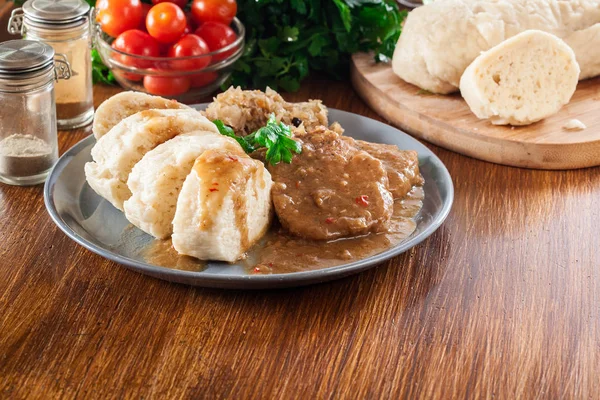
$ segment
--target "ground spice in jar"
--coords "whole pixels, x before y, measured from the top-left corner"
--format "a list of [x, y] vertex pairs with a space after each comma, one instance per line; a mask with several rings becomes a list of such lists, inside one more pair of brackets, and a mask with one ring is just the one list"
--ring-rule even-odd
[[59, 129], [71, 129], [86, 125], [93, 120], [92, 72], [91, 58], [92, 36], [90, 6], [86, 0], [26, 0], [21, 9], [16, 9], [12, 14], [9, 23], [9, 32], [16, 34], [26, 34], [27, 39], [43, 42], [53, 47], [56, 53], [64, 55], [70, 64], [69, 73], [69, 81], [57, 81], [55, 85], [55, 97], [57, 121]]
[[14, 134], [0, 141], [0, 174], [16, 177], [25, 177], [32, 176], [43, 173], [52, 167], [56, 158], [52, 146], [41, 139], [32, 135]]
[[57, 114], [57, 118], [68, 120], [75, 118], [81, 115], [90, 109], [89, 104], [85, 102], [71, 102], [69, 103], [57, 103], [56, 106]]

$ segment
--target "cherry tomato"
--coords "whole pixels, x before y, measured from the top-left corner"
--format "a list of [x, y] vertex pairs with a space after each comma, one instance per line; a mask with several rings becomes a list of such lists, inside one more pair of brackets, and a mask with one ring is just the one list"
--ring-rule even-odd
[[190, 24], [188, 23], [187, 23], [184, 31], [183, 36], [194, 33], [194, 31]]
[[152, 5], [146, 3], [142, 3], [142, 18], [139, 25], [137, 29], [141, 30], [142, 31], [147, 32], [146, 25], [146, 20], [148, 13], [152, 7]]
[[235, 16], [237, 11], [237, 5], [236, 0], [193, 0], [191, 8], [192, 13], [195, 19], [198, 23], [202, 23], [211, 21], [224, 23], [224, 24], [229, 25]]
[[194, 31], [197, 29], [197, 25], [193, 19], [192, 15], [190, 14], [186, 14], [186, 24], [187, 22], [186, 28], [184, 32], [184, 35], [190, 34], [195, 32]]
[[[158, 42], [148, 34], [139, 30], [128, 30], [117, 37], [117, 38], [112, 44], [112, 48], [130, 54], [151, 57], [160, 57], [160, 51]], [[139, 68], [147, 68], [151, 66], [153, 62], [119, 54], [114, 54], [113, 58], [117, 61], [128, 66]], [[119, 72], [126, 79], [137, 81], [141, 80], [144, 76], [127, 72]]]
[[186, 16], [187, 25], [190, 30], [190, 32], [194, 32], [197, 29], [198, 25], [194, 19], [192, 14], [191, 13], [187, 13]]
[[218, 74], [213, 71], [209, 71], [211, 72], [200, 73], [192, 76], [191, 79], [191, 86], [194, 87], [203, 87], [213, 82], [218, 78]]
[[[211, 52], [213, 52], [225, 47], [234, 42], [237, 38], [236, 34], [230, 27], [224, 24], [216, 22], [206, 22], [199, 27], [196, 31], [195, 34], [201, 37], [207, 44]], [[232, 49], [225, 52], [213, 56], [213, 61], [223, 60], [234, 53], [235, 49]]]
[[[201, 56], [210, 52], [209, 48], [203, 39], [193, 34], [189, 34], [184, 36], [169, 49], [168, 56], [172, 58], [177, 57]], [[180, 70], [190, 70], [201, 69], [209, 65], [211, 60], [211, 56], [207, 56], [203, 57], [198, 57], [197, 59], [189, 60], [177, 60], [171, 61], [170, 65], [174, 68]]]
[[187, 77], [177, 77], [155, 76], [148, 75], [144, 77], [143, 83], [144, 87], [148, 93], [161, 96], [176, 96], [185, 93], [190, 89], [191, 83], [190, 79]]
[[170, 2], [175, 4], [181, 8], [184, 9], [188, 2], [188, 0], [152, 0], [152, 2], [154, 5], [165, 2]]
[[142, 5], [140, 0], [98, 0], [96, 4], [97, 14], [96, 18], [103, 31], [112, 37], [116, 37], [120, 34], [128, 30], [138, 28], [142, 19]]
[[[112, 47], [117, 50], [130, 54], [148, 57], [160, 57], [160, 47], [158, 42], [148, 34], [135, 28], [134, 30], [129, 30], [119, 35], [112, 44]], [[130, 64], [142, 68], [147, 68], [151, 66], [150, 61], [139, 60], [135, 60], [135, 64]]]
[[177, 41], [183, 34], [186, 28], [186, 18], [184, 12], [176, 5], [174, 3], [164, 2], [156, 5], [151, 8], [146, 19], [146, 26], [149, 34], [160, 42], [165, 43], [171, 43]]
[[160, 53], [162, 57], [167, 57], [168, 55], [169, 49], [171, 48], [172, 44], [166, 43], [160, 43]]

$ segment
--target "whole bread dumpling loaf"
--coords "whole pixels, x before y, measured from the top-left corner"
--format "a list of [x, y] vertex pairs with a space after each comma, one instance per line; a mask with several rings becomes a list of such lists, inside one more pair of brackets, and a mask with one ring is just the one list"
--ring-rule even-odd
[[103, 102], [96, 110], [92, 129], [94, 136], [98, 139], [103, 136], [122, 120], [141, 111], [153, 109], [189, 109], [189, 107], [176, 101], [150, 95], [140, 92], [126, 91], [115, 95]]
[[576, 55], [578, 63], [582, 69], [579, 80], [582, 80], [600, 75], [600, 19], [597, 24], [585, 29], [577, 31], [565, 38], [565, 42], [572, 48]]
[[220, 148], [234, 152], [243, 152], [240, 146], [234, 139], [209, 131], [194, 131], [169, 140], [145, 154], [141, 160], [135, 165], [128, 179], [127, 183], [132, 195], [124, 204], [125, 217], [133, 224], [144, 231], [159, 239], [166, 239], [172, 235], [172, 223], [179, 193], [187, 176], [190, 172], [196, 159], [207, 150]]
[[524, 32], [505, 41], [481, 55], [467, 68], [460, 81], [460, 89], [462, 95], [475, 115], [481, 119], [488, 119], [495, 125], [527, 125], [541, 120], [558, 112], [562, 106], [569, 102], [577, 86], [580, 70], [573, 51], [567, 44], [555, 36], [541, 31], [532, 30]]
[[178, 199], [173, 225], [172, 243], [175, 250], [182, 254], [198, 258], [233, 262], [241, 258], [248, 249], [263, 236], [269, 227], [271, 215], [271, 198], [270, 194], [272, 183], [271, 177], [262, 162], [252, 159], [242, 152], [233, 152], [225, 150], [207, 150], [196, 160], [192, 169], [184, 183]]
[[600, 74], [600, 31], [598, 25], [600, 21], [600, 0], [444, 0], [435, 2], [411, 11], [407, 18], [395, 50], [392, 65], [394, 73], [407, 82], [434, 93], [446, 94], [457, 91], [460, 79], [465, 70], [479, 54], [526, 30], [540, 30], [553, 34], [567, 42], [575, 51], [581, 70], [581, 79], [592, 77]]
[[129, 117], [120, 122], [105, 135], [101, 137], [91, 151], [93, 162], [86, 163], [85, 168], [86, 179], [93, 190], [106, 199], [119, 209], [123, 211], [123, 202], [132, 195], [127, 185], [129, 175], [134, 166], [146, 153], [162, 143], [179, 135], [194, 131], [207, 131], [218, 134], [218, 130], [215, 125], [198, 112], [192, 109], [184, 110], [149, 110], [140, 112]]

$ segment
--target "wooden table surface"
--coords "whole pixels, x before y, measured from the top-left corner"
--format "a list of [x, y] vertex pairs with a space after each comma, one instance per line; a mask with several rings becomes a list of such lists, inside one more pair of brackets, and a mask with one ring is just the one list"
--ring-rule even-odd
[[[454, 180], [456, 195], [453, 209], [445, 224], [428, 240], [407, 253], [362, 274], [330, 283], [288, 290], [244, 292], [194, 288], [145, 277], [95, 255], [68, 239], [51, 221], [43, 206], [42, 186], [16, 187], [0, 184], [0, 398], [394, 398], [579, 398], [598, 398], [600, 391], [600, 264], [598, 231], [600, 226], [600, 168], [552, 173], [512, 168], [481, 162], [429, 145], [446, 164]], [[286, 99], [296, 101], [321, 97], [326, 105], [379, 119], [357, 96], [347, 82], [312, 81]], [[88, 128], [59, 134], [61, 153], [90, 133]], [[98, 86], [94, 88], [96, 105], [119, 89]]]

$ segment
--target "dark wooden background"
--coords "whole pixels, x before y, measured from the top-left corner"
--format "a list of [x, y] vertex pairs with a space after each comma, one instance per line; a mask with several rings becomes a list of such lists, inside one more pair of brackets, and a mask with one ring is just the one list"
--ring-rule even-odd
[[[41, 186], [23, 188], [0, 184], [0, 398], [499, 398], [598, 398], [600, 391], [600, 268], [599, 243], [600, 169], [558, 172], [524, 170], [489, 164], [429, 146], [446, 164], [454, 180], [456, 195], [454, 208], [445, 224], [428, 240], [407, 253], [362, 274], [330, 283], [288, 290], [250, 292], [209, 290], [168, 283], [131, 272], [76, 245], [54, 226], [44, 208]], [[326, 105], [379, 119], [358, 97], [347, 82], [310, 81], [298, 93], [284, 96], [290, 100], [323, 99]], [[89, 128], [59, 134], [61, 153], [90, 133]], [[118, 90], [99, 86], [94, 88], [96, 105]]]

